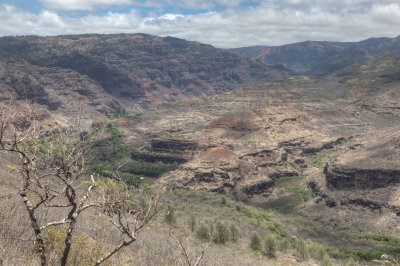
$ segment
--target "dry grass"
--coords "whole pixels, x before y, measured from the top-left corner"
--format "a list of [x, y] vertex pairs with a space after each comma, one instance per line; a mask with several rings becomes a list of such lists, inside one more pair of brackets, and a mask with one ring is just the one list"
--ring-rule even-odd
[[[278, 253], [278, 259], [271, 260], [260, 254], [252, 252], [249, 248], [249, 240], [247, 236], [254, 230], [258, 230], [262, 235], [275, 233], [270, 230], [270, 220], [265, 212], [228, 199], [222, 200], [221, 196], [212, 193], [189, 191], [178, 191], [174, 193], [163, 193], [163, 202], [173, 205], [176, 210], [177, 222], [173, 227], [175, 232], [189, 248], [189, 255], [194, 259], [207, 243], [197, 239], [195, 235], [189, 228], [187, 219], [191, 214], [196, 217], [197, 223], [207, 223], [218, 220], [228, 224], [234, 224], [239, 230], [239, 242], [229, 242], [223, 245], [212, 244], [207, 251], [201, 265], [284, 265], [297, 264], [296, 257], [290, 253]], [[23, 206], [17, 194], [9, 198], [0, 200], [0, 257], [5, 265], [38, 265], [39, 261], [34, 251], [33, 235]], [[108, 265], [179, 265], [183, 259], [177, 244], [169, 234], [170, 226], [164, 222], [162, 214], [156, 221], [139, 234], [138, 240], [109, 260]], [[99, 256], [119, 243], [121, 239], [116, 229], [108, 230], [108, 221], [94, 213], [88, 213], [80, 218], [74, 239], [73, 250], [70, 257], [78, 264], [90, 265], [95, 256]], [[63, 227], [54, 227], [48, 230], [45, 237], [52, 263], [57, 264], [58, 257], [57, 246], [62, 245], [59, 234], [63, 234]], [[40, 216], [48, 221], [58, 215], [57, 213], [49, 213], [41, 209]], [[10, 191], [11, 195], [17, 191]]]

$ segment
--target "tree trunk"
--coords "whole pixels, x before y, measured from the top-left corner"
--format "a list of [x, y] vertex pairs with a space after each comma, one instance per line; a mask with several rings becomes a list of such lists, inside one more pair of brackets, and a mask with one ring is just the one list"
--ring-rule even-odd
[[31, 221], [31, 225], [34, 231], [36, 243], [36, 247], [38, 252], [40, 256], [40, 262], [42, 266], [46, 266], [47, 264], [47, 258], [45, 253], [45, 249], [44, 242], [42, 236], [40, 227], [38, 223], [35, 215], [35, 211], [31, 203], [28, 199], [25, 191], [21, 191], [23, 192], [20, 192], [20, 196], [21, 196], [28, 212], [30, 221]]

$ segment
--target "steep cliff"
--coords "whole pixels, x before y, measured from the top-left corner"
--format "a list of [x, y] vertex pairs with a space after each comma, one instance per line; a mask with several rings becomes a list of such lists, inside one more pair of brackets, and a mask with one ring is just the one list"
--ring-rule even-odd
[[[117, 99], [120, 105], [127, 110], [155, 106], [167, 101], [210, 95], [232, 90], [248, 83], [260, 83], [280, 78], [286, 75], [274, 69], [230, 53], [217, 49], [212, 46], [170, 37], [163, 38], [144, 34], [136, 34], [130, 35], [120, 34], [118, 35], [83, 35], [48, 37], [6, 37], [0, 38], [0, 60], [6, 65], [5, 69], [10, 69], [18, 61], [20, 74], [10, 73], [13, 71], [2, 71], [0, 77], [7, 85], [2, 85], [0, 89], [4, 92], [2, 96], [7, 95], [11, 86], [15, 90], [25, 90], [19, 93], [20, 97], [40, 99], [39, 103], [44, 104], [49, 103], [49, 109], [56, 109], [61, 106], [60, 99], [54, 98], [48, 90], [56, 88], [64, 95], [75, 91], [83, 95], [87, 93], [93, 95], [99, 94], [108, 96], [110, 101]], [[26, 74], [40, 68], [40, 78]], [[109, 113], [120, 114], [120, 106], [116, 105]], [[66, 81], [76, 84], [74, 88], [70, 86], [64, 86]], [[24, 82], [19, 81], [22, 76], [33, 80]], [[40, 80], [46, 80], [46, 87], [42, 84]], [[59, 73], [74, 73], [67, 76]], [[27, 85], [32, 91], [26, 92]]]
[[339, 189], [351, 189], [380, 188], [389, 186], [393, 184], [400, 183], [400, 166], [399, 162], [400, 136], [398, 132], [384, 137], [380, 135], [377, 139], [369, 140], [365, 146], [354, 149], [338, 155], [328, 163], [325, 168], [325, 173], [328, 187]]

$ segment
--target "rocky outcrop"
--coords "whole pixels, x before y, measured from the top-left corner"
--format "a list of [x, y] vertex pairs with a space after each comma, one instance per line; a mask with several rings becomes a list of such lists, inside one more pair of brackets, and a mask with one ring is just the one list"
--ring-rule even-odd
[[35, 103], [47, 108], [54, 115], [62, 115], [76, 118], [80, 115], [85, 120], [95, 120], [124, 115], [125, 111], [121, 106], [115, 97], [108, 94], [103, 91], [100, 84], [86, 76], [69, 69], [62, 69], [54, 67], [50, 68], [36, 66], [24, 60], [11, 59], [5, 60], [0, 60], [0, 98], [3, 102], [12, 99], [23, 104], [30, 103]]
[[336, 189], [352, 189], [379, 188], [389, 186], [395, 183], [400, 183], [400, 165], [399, 161], [400, 157], [399, 153], [400, 149], [400, 137], [399, 133], [395, 133], [388, 136], [381, 136], [375, 140], [371, 140], [366, 146], [344, 152], [335, 156], [326, 166], [324, 171], [328, 187]]
[[198, 149], [199, 147], [198, 143], [192, 141], [177, 139], [166, 139], [159, 138], [155, 139], [151, 139], [151, 147], [153, 150], [168, 151], [172, 150], [177, 151], [190, 151], [192, 152]]
[[133, 151], [131, 154], [131, 159], [138, 161], [144, 162], [151, 163], [161, 162], [169, 164], [179, 163], [179, 164], [187, 162], [188, 158], [184, 156], [171, 154], [168, 152], [163, 153], [144, 151]]
[[[218, 192], [248, 203], [262, 207], [275, 206], [300, 199], [295, 194], [292, 198], [286, 197], [284, 193], [277, 192], [276, 182], [283, 178], [292, 178], [296, 184], [302, 184], [301, 177], [309, 167], [307, 157], [312, 156], [321, 151], [334, 148], [346, 139], [342, 137], [328, 137], [312, 133], [307, 129], [302, 128], [305, 118], [304, 114], [292, 108], [282, 107], [269, 107], [263, 109], [230, 113], [210, 122], [198, 138], [204, 139], [204, 143], [210, 143], [210, 140], [227, 140], [224, 147], [217, 144], [210, 148], [205, 145], [199, 145], [193, 158], [165, 176], [160, 181], [162, 186], [168, 189], [186, 188], [193, 189], [201, 189]], [[176, 145], [171, 143], [164, 143], [164, 140], [157, 140], [151, 143], [154, 148], [162, 150], [170, 145]], [[262, 144], [251, 139], [265, 139], [265, 146], [257, 147]], [[179, 145], [194, 147], [190, 142], [183, 142]]]
[[325, 169], [325, 173], [328, 186], [332, 188], [339, 189], [351, 189], [358, 188], [356, 189], [375, 188], [385, 187], [395, 183], [400, 183], [400, 170], [380, 169], [370, 169], [348, 168], [337, 166], [328, 165]]
[[224, 194], [230, 194], [231, 189], [235, 186], [240, 177], [239, 164], [238, 156], [229, 149], [225, 147], [213, 147], [197, 154], [193, 160], [183, 165], [178, 169], [170, 173], [167, 178], [165, 178], [161, 181], [167, 189], [186, 188], [205, 189], [211, 191], [215, 191]]
[[[161, 179], [162, 185], [168, 189], [188, 188], [193, 189], [203, 189], [229, 195], [237, 199], [259, 206], [269, 206], [269, 202], [278, 200], [275, 198], [269, 199], [276, 189], [275, 182], [284, 177], [299, 177], [307, 167], [302, 155], [303, 149], [307, 147], [307, 142], [302, 142], [292, 145], [286, 143], [281, 145], [274, 149], [269, 149], [254, 151], [235, 152], [226, 147], [213, 147], [200, 152], [190, 161], [182, 165], [176, 170]], [[329, 146], [329, 142], [321, 145]], [[331, 141], [333, 144], [337, 141]]]
[[318, 146], [312, 145], [311, 145], [302, 149], [302, 154], [306, 155], [309, 154], [315, 154], [324, 150], [327, 150], [332, 149], [336, 146], [345, 141], [346, 141], [346, 138], [342, 137], [340, 137], [334, 140], [330, 141], [329, 141], [325, 143], [321, 143], [323, 144]]
[[154, 163], [161, 162], [167, 164], [173, 164], [178, 165], [184, 163], [188, 161], [193, 157], [194, 153], [199, 147], [198, 143], [191, 141], [178, 139], [166, 138], [155, 138], [150, 140], [150, 142], [148, 145], [132, 151], [131, 155], [131, 159], [139, 162]]
[[345, 210], [349, 209], [353, 211], [355, 207], [360, 211], [367, 208], [369, 211], [381, 213], [386, 212], [393, 213], [397, 216], [400, 216], [400, 207], [397, 202], [390, 202], [392, 197], [398, 198], [395, 187], [386, 187], [388, 186], [377, 188], [363, 188], [360, 193], [353, 193], [353, 191], [346, 190], [338, 191], [327, 191], [316, 182], [311, 180], [308, 185], [312, 192], [312, 197], [316, 199], [316, 203], [322, 204], [330, 208], [337, 208], [340, 210]]

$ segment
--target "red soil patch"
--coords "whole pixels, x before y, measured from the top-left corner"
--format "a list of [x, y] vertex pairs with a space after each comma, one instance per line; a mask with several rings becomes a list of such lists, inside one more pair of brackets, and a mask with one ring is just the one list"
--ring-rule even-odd
[[252, 113], [248, 112], [239, 112], [241, 113], [237, 113], [229, 115], [211, 122], [208, 127], [209, 128], [229, 128], [238, 131], [244, 131], [257, 129], [257, 128], [253, 123], [254, 116]]
[[229, 161], [234, 159], [235, 155], [232, 151], [224, 147], [214, 147], [207, 150], [203, 153], [201, 157], [204, 159], [213, 160], [218, 160]]

